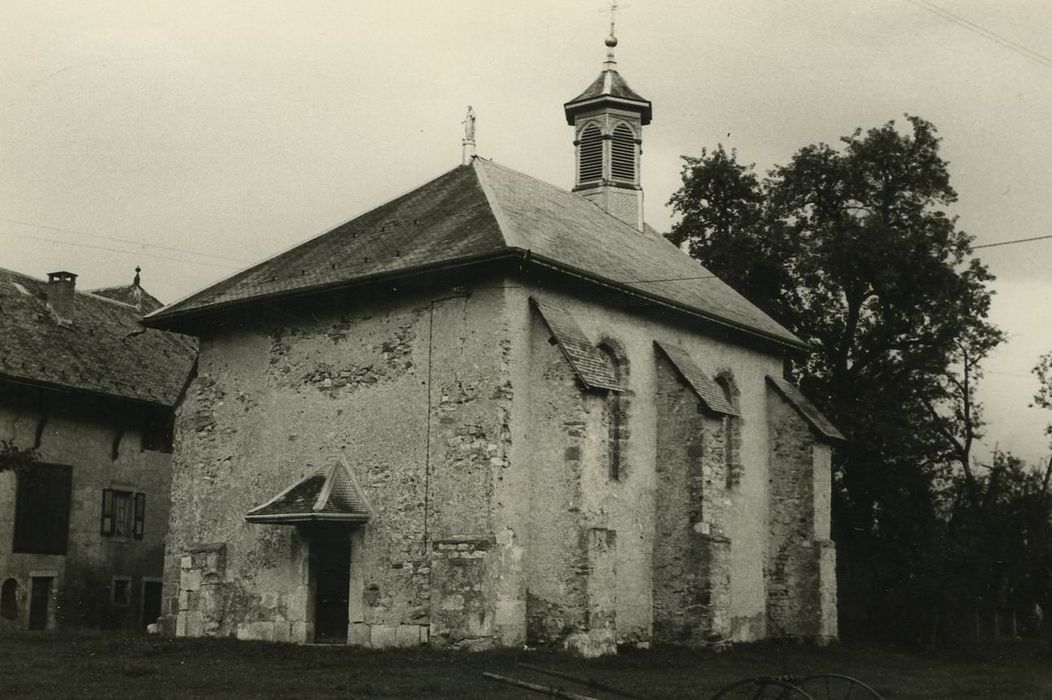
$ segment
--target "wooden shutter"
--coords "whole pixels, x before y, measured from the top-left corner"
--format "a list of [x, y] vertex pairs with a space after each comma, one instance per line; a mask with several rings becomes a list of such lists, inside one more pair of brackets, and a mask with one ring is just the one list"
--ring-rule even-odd
[[593, 124], [586, 127], [581, 135], [579, 145], [579, 182], [597, 181], [602, 179], [602, 157], [603, 153], [602, 138], [599, 128]]
[[623, 124], [619, 124], [614, 131], [612, 143], [612, 174], [614, 178], [631, 182], [635, 182], [636, 172], [636, 153], [635, 138], [631, 129]]
[[145, 503], [145, 493], [136, 493], [134, 501], [134, 516], [133, 537], [136, 539], [142, 539], [144, 535]]
[[103, 489], [102, 496], [102, 510], [100, 530], [101, 535], [105, 537], [110, 537], [114, 535], [113, 490], [109, 489]]

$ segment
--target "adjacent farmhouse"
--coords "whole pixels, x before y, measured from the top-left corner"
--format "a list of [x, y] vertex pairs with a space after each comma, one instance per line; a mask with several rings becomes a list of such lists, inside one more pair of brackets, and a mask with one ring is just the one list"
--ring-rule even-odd
[[785, 356], [803, 348], [798, 339], [643, 223], [640, 169], [644, 128], [652, 119], [652, 104], [630, 88], [616, 68], [611, 37], [607, 63], [592, 85], [564, 106], [576, 148], [576, 187], [568, 192], [474, 155], [473, 115], [468, 113], [465, 164], [319, 237], [148, 316], [144, 325], [199, 337], [199, 369], [177, 413], [171, 516], [165, 572], [165, 613], [176, 635], [355, 644], [376, 647], [425, 644], [471, 648], [553, 644], [591, 655], [613, 652], [620, 645], [677, 643], [701, 646], [776, 635], [827, 641], [837, 636], [834, 546], [829, 539], [830, 449], [841, 435], [782, 375]]
[[141, 314], [157, 309], [161, 304], [140, 287], [138, 272], [132, 285], [86, 293], [75, 290], [76, 274], [56, 271], [46, 281], [0, 269], [0, 438], [7, 454], [35, 455], [35, 462], [0, 471], [0, 630], [69, 627], [136, 628], [155, 621], [160, 613], [164, 537], [167, 530], [173, 409], [187, 383], [195, 355], [195, 342], [188, 337], [139, 327]]

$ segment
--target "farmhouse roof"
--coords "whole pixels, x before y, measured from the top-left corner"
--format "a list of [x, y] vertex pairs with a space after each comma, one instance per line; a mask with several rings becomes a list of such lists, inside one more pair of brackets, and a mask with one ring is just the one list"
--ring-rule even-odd
[[131, 305], [91, 293], [72, 291], [68, 320], [59, 320], [48, 305], [48, 282], [0, 267], [0, 379], [63, 389], [84, 391], [118, 398], [169, 406], [176, 403], [187, 380], [196, 352], [196, 342], [189, 337], [157, 330], [144, 330], [138, 322], [142, 313]]
[[149, 313], [165, 306], [161, 302], [137, 285], [117, 286], [90, 290], [91, 294], [108, 298], [141, 309], [142, 313]]
[[642, 232], [616, 218], [584, 198], [476, 156], [470, 164], [457, 167], [435, 179], [332, 230], [145, 317], [143, 324], [159, 328], [180, 327], [179, 321], [274, 298], [301, 295], [473, 263], [513, 257], [609, 288], [615, 288], [710, 321], [793, 347], [804, 347], [801, 341], [694, 260], [647, 226]]

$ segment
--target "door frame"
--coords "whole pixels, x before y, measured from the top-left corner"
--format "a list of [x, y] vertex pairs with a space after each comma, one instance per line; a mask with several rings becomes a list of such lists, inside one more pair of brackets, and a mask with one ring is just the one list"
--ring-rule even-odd
[[[309, 591], [307, 617], [311, 624], [311, 642], [316, 643], [329, 643], [319, 641], [318, 630], [318, 614], [319, 594], [318, 587], [321, 564], [320, 557], [325, 543], [334, 539], [342, 539], [347, 551], [347, 602], [346, 618], [347, 622], [342, 639], [343, 644], [350, 642], [350, 627], [351, 621], [350, 608], [352, 580], [351, 571], [353, 558], [352, 529], [342, 525], [313, 527], [308, 539], [308, 553]], [[339, 644], [342, 642], [336, 641], [330, 643]]]
[[44, 617], [44, 625], [38, 630], [43, 631], [54, 629], [57, 624], [54, 618], [56, 610], [53, 603], [58, 591], [58, 572], [54, 570], [34, 570], [29, 572], [28, 600], [26, 624], [26, 629], [34, 629], [32, 625], [33, 619], [33, 607], [34, 591], [37, 580], [48, 580], [48, 588], [45, 600]]
[[160, 605], [159, 617], [164, 616], [164, 604], [163, 577], [155, 577], [143, 576], [141, 578], [138, 617], [139, 621], [139, 626], [142, 630], [149, 624], [156, 622], [158, 620], [154, 620], [147, 622], [144, 618], [145, 613], [146, 591], [146, 584], [151, 583], [156, 583], [161, 584]]

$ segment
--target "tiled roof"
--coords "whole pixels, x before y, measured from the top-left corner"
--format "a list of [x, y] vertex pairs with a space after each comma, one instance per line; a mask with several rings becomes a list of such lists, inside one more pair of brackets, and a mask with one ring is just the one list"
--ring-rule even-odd
[[571, 104], [601, 96], [612, 96], [637, 101], [646, 102], [648, 101], [630, 88], [624, 78], [615, 70], [604, 70], [586, 90], [566, 104]]
[[795, 385], [783, 379], [770, 376], [767, 376], [767, 380], [790, 405], [794, 407], [797, 411], [819, 436], [830, 441], [846, 441], [845, 436], [833, 425], [831, 421], [818, 410]]
[[150, 313], [162, 307], [162, 303], [137, 285], [133, 285], [112, 287], [89, 290], [89, 293], [118, 301], [140, 309], [143, 314]]
[[622, 389], [609, 364], [600, 352], [587, 338], [569, 313], [558, 306], [531, 298], [532, 305], [537, 309], [578, 378], [585, 388], [621, 391]]
[[148, 316], [143, 323], [156, 327], [169, 327], [171, 321], [262, 298], [300, 294], [356, 284], [378, 278], [408, 275], [427, 269], [512, 255], [527, 256], [532, 262], [605, 285], [617, 287], [725, 325], [744, 330], [787, 345], [803, 347], [798, 339], [672, 244], [648, 231], [639, 231], [577, 195], [478, 157], [470, 165], [462, 166], [331, 231]]
[[88, 293], [74, 292], [71, 313], [72, 324], [60, 324], [47, 305], [47, 282], [0, 268], [0, 378], [70, 389], [170, 406], [176, 403], [186, 382], [196, 355], [196, 342], [189, 337], [157, 330], [145, 330], [139, 324], [140, 313], [132, 306]]
[[370, 512], [365, 499], [345, 465], [335, 464], [308, 476], [262, 505], [249, 511], [244, 517], [250, 522], [281, 524], [292, 524], [315, 521], [364, 522], [370, 518]]
[[652, 103], [641, 96], [631, 88], [617, 70], [613, 68], [606, 68], [600, 74], [581, 94], [564, 104], [568, 123], [573, 124], [573, 115], [583, 107], [582, 102], [589, 106], [601, 103], [603, 98], [612, 98], [617, 101], [626, 101], [635, 103], [641, 112], [641, 120], [644, 125], [649, 124], [652, 118]]
[[666, 343], [660, 343], [655, 341], [655, 345], [668, 359], [676, 371], [694, 391], [698, 398], [706, 407], [709, 411], [737, 417], [738, 413], [728, 401], [720, 387], [703, 372], [686, 351], [677, 346]]

